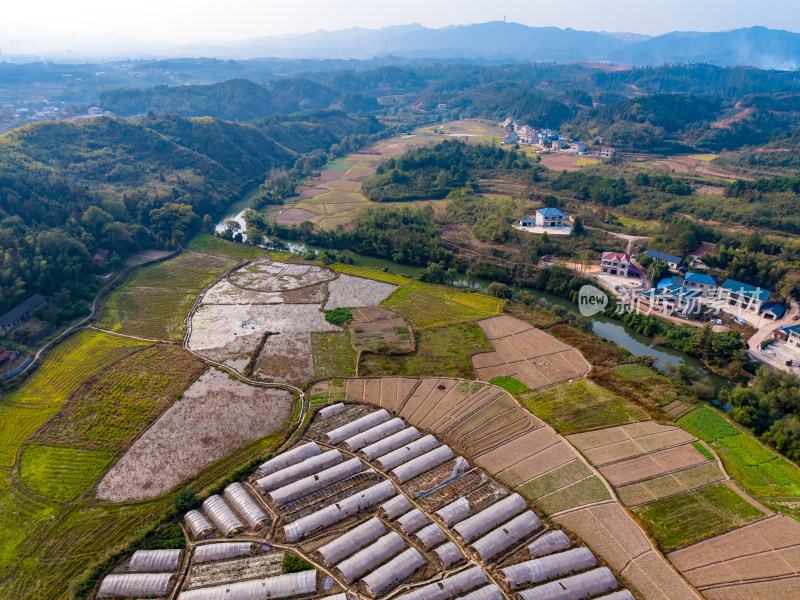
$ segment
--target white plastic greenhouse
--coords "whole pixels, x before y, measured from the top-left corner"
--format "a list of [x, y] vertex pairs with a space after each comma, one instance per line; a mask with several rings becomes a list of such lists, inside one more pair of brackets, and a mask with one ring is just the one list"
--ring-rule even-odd
[[335, 445], [355, 435], [365, 431], [382, 423], [390, 419], [390, 415], [385, 409], [381, 409], [346, 424], [327, 433], [327, 438], [330, 443]]
[[344, 460], [342, 454], [337, 450], [331, 450], [311, 457], [265, 477], [260, 478], [256, 482], [263, 492], [268, 492], [287, 485], [307, 476], [328, 468], [340, 463]]
[[325, 562], [330, 565], [337, 563], [356, 552], [367, 545], [375, 541], [385, 533], [386, 528], [382, 522], [377, 518], [373, 517], [318, 549], [318, 552]]
[[390, 452], [419, 439], [420, 435], [419, 431], [413, 427], [407, 427], [388, 437], [384, 438], [361, 449], [361, 453], [365, 456], [366, 459], [371, 461]]
[[261, 472], [262, 476], [266, 476], [316, 455], [322, 453], [319, 447], [314, 441], [292, 449], [273, 458], [262, 464], [259, 468]]

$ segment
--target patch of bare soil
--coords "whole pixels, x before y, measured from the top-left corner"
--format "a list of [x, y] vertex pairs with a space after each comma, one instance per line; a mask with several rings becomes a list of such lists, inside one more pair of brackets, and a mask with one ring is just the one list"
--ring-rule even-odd
[[572, 155], [555, 153], [541, 155], [541, 164], [549, 169], [554, 170], [579, 171], [581, 167], [576, 164], [579, 157], [576, 155]]
[[704, 185], [700, 185], [692, 192], [696, 195], [723, 195], [724, 191], [724, 188], [719, 186]]
[[332, 280], [337, 277], [337, 273], [329, 269], [311, 265], [277, 262], [265, 257], [252, 262], [228, 275], [230, 282], [241, 288], [265, 292], [271, 292], [291, 290]]
[[275, 216], [275, 221], [277, 224], [287, 226], [300, 224], [305, 221], [311, 220], [318, 215], [316, 215], [310, 211], [296, 208], [291, 208], [286, 210]]
[[328, 298], [324, 307], [326, 311], [342, 307], [354, 308], [374, 306], [378, 304], [395, 290], [396, 286], [386, 283], [348, 275], [340, 275], [339, 278], [328, 283]]
[[130, 448], [102, 480], [96, 491], [97, 498], [118, 502], [142, 500], [165, 493], [214, 462], [249, 442], [263, 437], [279, 429], [289, 416], [292, 399], [288, 391], [257, 388], [229, 378], [224, 372], [210, 369], [199, 378]]
[[393, 311], [380, 307], [374, 306], [370, 307], [352, 310], [354, 318], [349, 327], [355, 348], [367, 352], [386, 352], [394, 354], [413, 351], [413, 338], [408, 321], [403, 317]]

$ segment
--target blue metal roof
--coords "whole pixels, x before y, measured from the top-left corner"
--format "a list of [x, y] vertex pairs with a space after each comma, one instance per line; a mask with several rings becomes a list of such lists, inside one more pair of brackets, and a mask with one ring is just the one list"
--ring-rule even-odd
[[790, 325], [792, 326], [787, 326], [781, 327], [776, 330], [784, 332], [788, 335], [790, 333], [796, 333], [800, 334], [800, 325]]
[[648, 249], [645, 254], [655, 259], [665, 261], [663, 262], [680, 264], [683, 260], [681, 258], [664, 253], [656, 250], [652, 250]]
[[745, 296], [764, 302], [768, 301], [771, 295], [770, 291], [730, 279], [727, 279], [720, 287]]
[[567, 216], [558, 209], [556, 208], [543, 208], [536, 211], [543, 216]]
[[713, 285], [717, 285], [717, 280], [713, 277], [705, 273], [691, 272], [687, 272], [685, 277], [686, 281], [690, 281], [692, 282]]
[[665, 288], [671, 286], [681, 287], [683, 283], [683, 278], [679, 276], [670, 276], [672, 277], [667, 277], [660, 280], [656, 287], [660, 289]]
[[776, 319], [780, 318], [786, 313], [786, 309], [783, 305], [776, 303], [770, 303], [762, 307], [762, 312], [769, 312], [774, 315]]

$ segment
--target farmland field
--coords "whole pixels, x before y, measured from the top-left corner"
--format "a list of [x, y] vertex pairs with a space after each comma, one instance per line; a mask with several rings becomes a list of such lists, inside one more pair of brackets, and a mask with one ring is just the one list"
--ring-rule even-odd
[[720, 457], [727, 472], [734, 479], [749, 493], [769, 507], [800, 519], [800, 468], [762, 446], [751, 434], [737, 427], [711, 408], [700, 407], [678, 420], [678, 424], [693, 433], [712, 447]]
[[373, 268], [368, 267], [335, 263], [329, 267], [341, 273], [372, 279], [398, 286], [403, 286], [411, 283], [415, 280], [403, 276]]
[[357, 354], [349, 344], [349, 335], [345, 332], [311, 332], [311, 344], [314, 368], [314, 377], [351, 376], [355, 375], [355, 370]]
[[692, 583], [710, 600], [739, 600], [743, 598], [778, 600], [793, 597], [794, 592], [800, 588], [800, 568], [797, 561], [796, 541], [800, 533], [800, 524], [781, 514], [775, 515], [669, 553], [669, 558]]
[[747, 502], [726, 485], [720, 484], [639, 506], [635, 511], [646, 524], [662, 550], [666, 551], [692, 543], [727, 531], [763, 516], [762, 512]]
[[422, 328], [477, 320], [489, 316], [488, 314], [454, 300], [426, 293], [423, 288], [415, 288], [413, 283], [411, 286], [400, 287], [380, 304], [386, 307], [397, 311], [407, 318], [414, 326]]
[[497, 377], [511, 376], [533, 389], [582, 377], [589, 371], [590, 365], [578, 351], [523, 321], [506, 315], [501, 315], [479, 321], [479, 325], [484, 331], [494, 347], [494, 351], [474, 356], [472, 361], [479, 378], [483, 380], [491, 380]]
[[177, 341], [182, 338], [183, 323], [199, 291], [227, 268], [235, 264], [234, 260], [195, 252], [187, 252], [172, 260], [142, 269], [109, 297], [97, 326], [141, 338]]
[[528, 393], [522, 396], [520, 400], [523, 405], [563, 434], [627, 423], [646, 419], [647, 415], [637, 407], [616, 396], [587, 379], [580, 379], [570, 383], [564, 383]]
[[93, 449], [122, 451], [127, 448], [136, 436], [163, 412], [205, 369], [206, 364], [176, 345], [160, 344], [146, 348], [119, 361], [80, 386], [67, 400], [61, 409], [32, 439], [38, 443]]
[[229, 378], [226, 373], [210, 368], [137, 439], [124, 455], [105, 476], [97, 488], [97, 497], [117, 502], [147, 499], [169, 491], [179, 484], [201, 472], [204, 468], [247, 444], [279, 431], [289, 419], [292, 398], [288, 391], [258, 388]]
[[61, 408], [62, 405], [83, 381], [147, 344], [97, 332], [85, 330], [75, 334], [59, 345], [49, 354], [40, 368], [21, 388], [6, 395], [0, 405], [0, 467], [14, 465], [17, 451], [24, 440]]
[[189, 245], [189, 249], [242, 259], [251, 259], [261, 255], [262, 251], [258, 247], [229, 241], [213, 236], [206, 234], [199, 234], [190, 241]]
[[489, 383], [496, 385], [504, 389], [513, 395], [516, 395], [531, 391], [529, 387], [513, 377], [507, 376], [493, 378]]
[[21, 456], [20, 475], [23, 481], [33, 490], [40, 494], [56, 500], [67, 501], [73, 500], [90, 482], [102, 472], [114, 456], [114, 452], [32, 444], [25, 446]]
[[378, 354], [364, 354], [361, 361], [360, 374], [367, 375], [398, 376], [396, 375], [431, 376], [436, 375], [472, 379], [476, 376], [469, 359], [473, 353], [488, 351], [492, 347], [480, 328], [472, 324], [461, 324], [420, 330], [415, 332], [417, 351], [411, 354], [394, 355]]

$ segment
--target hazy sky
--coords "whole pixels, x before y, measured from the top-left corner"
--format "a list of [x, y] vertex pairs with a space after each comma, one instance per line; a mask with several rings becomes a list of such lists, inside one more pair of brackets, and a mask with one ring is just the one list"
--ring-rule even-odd
[[18, 37], [37, 31], [49, 33], [116, 33], [142, 40], [181, 42], [206, 39], [240, 39], [258, 36], [340, 29], [356, 26], [372, 28], [417, 22], [432, 27], [502, 19], [507, 14], [508, 20], [534, 26], [554, 26], [597, 31], [629, 31], [638, 33], [657, 34], [675, 30], [717, 31], [755, 25], [800, 31], [800, 0], [564, 0], [400, 0], [214, 0], [38, 0], [31, 2], [9, 1], [4, 3], [0, 31]]

